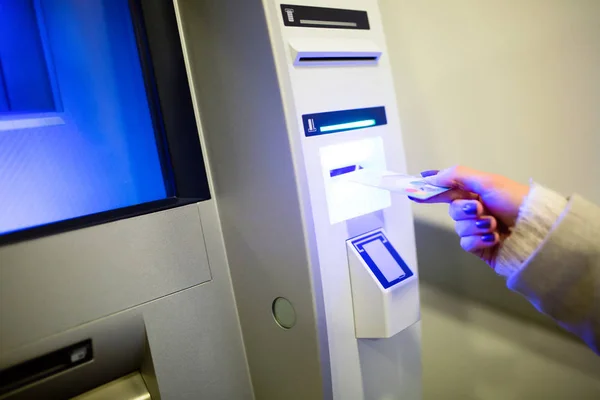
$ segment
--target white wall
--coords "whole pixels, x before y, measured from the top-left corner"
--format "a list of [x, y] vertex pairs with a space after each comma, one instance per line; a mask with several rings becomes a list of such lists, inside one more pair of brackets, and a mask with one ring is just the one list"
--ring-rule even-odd
[[[600, 204], [600, 168], [600, 0], [380, 0], [395, 79], [399, 107], [410, 172], [461, 164], [504, 174], [525, 183], [530, 177], [567, 195], [575, 190]], [[445, 207], [415, 205], [417, 239], [423, 288], [424, 389], [426, 399], [475, 399], [600, 398], [600, 359], [567, 335], [552, 329], [553, 323], [540, 316], [521, 298], [505, 289], [503, 282], [475, 258], [461, 252]]]

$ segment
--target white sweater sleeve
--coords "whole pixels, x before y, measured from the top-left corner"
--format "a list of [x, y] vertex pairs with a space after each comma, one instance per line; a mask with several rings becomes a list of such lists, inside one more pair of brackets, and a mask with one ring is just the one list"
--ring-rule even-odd
[[506, 240], [500, 250], [496, 261], [495, 270], [498, 274], [508, 278], [525, 265], [525, 261], [533, 255], [546, 239], [568, 204], [567, 199], [552, 191], [536, 184], [532, 184], [529, 193], [520, 209], [516, 225], [511, 233], [510, 237]]
[[500, 251], [496, 268], [498, 273], [507, 277], [507, 286], [527, 298], [537, 309], [553, 318], [563, 327], [580, 337], [595, 351], [600, 354], [600, 208], [577, 195], [573, 196], [568, 200], [549, 190], [537, 185], [533, 185], [529, 195], [523, 205], [516, 225], [510, 237], [505, 242]]

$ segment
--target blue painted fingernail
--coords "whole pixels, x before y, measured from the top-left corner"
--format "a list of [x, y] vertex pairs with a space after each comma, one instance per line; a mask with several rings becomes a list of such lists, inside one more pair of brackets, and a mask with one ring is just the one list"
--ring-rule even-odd
[[475, 222], [476, 227], [480, 229], [488, 229], [491, 227], [491, 223], [490, 219], [480, 219]]
[[422, 177], [424, 177], [433, 176], [438, 174], [439, 170], [427, 170], [420, 173]]
[[469, 203], [464, 206], [463, 207], [462, 209], [464, 213], [469, 215], [473, 215], [477, 214], [477, 205], [473, 203]]
[[491, 233], [483, 235], [482, 234], [481, 238], [483, 242], [488, 242], [488, 243], [496, 241], [495, 240], [495, 234]]

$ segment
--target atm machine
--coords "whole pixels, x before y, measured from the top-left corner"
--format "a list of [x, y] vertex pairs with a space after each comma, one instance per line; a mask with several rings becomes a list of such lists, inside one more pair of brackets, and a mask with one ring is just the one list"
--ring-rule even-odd
[[417, 399], [421, 397], [419, 299], [418, 274], [410, 200], [352, 182], [351, 175], [367, 169], [406, 172], [406, 165], [391, 69], [377, 0], [180, 0], [176, 1], [189, 71], [198, 105], [211, 170], [254, 392], [257, 399], [323, 399], [358, 400]]
[[405, 162], [389, 61], [376, 0], [301, 0], [291, 3], [274, 0], [0, 0], [0, 399], [289, 399], [389, 400], [421, 398], [418, 274], [409, 200], [351, 182], [351, 174], [369, 169], [405, 172]]
[[149, 399], [252, 399], [253, 396], [214, 196], [210, 185], [190, 91], [174, 6], [171, 2], [150, 0], [0, 0], [0, 399], [144, 400]]

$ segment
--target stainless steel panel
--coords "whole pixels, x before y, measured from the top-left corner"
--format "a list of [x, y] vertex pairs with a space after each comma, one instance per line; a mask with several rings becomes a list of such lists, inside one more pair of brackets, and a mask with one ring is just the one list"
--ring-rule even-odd
[[94, 347], [94, 360], [42, 382], [8, 399], [12, 400], [39, 399], [62, 399], [80, 394], [135, 371], [140, 371], [153, 400], [165, 399], [170, 400], [208, 399], [213, 400], [250, 400], [254, 399], [249, 379], [245, 355], [235, 309], [231, 302], [231, 290], [225, 278], [208, 282], [81, 326], [5, 354], [0, 359], [0, 369], [25, 361], [90, 337]]
[[0, 354], [65, 330], [210, 280], [211, 278], [197, 204], [182, 207], [21, 243], [0, 247]]
[[[306, 212], [298, 197], [296, 177], [284, 118], [280, 91], [262, 2], [258, 0], [177, 0], [184, 36], [185, 48], [202, 123], [221, 221], [255, 395], [259, 399], [321, 399], [331, 394], [325, 324], [325, 320], [317, 314], [322, 309], [321, 298], [315, 293], [320, 277], [317, 269], [312, 269], [306, 242], [314, 237], [312, 227], [303, 225], [302, 214]], [[293, 329], [284, 330], [274, 321], [271, 305], [277, 296], [284, 296], [292, 302], [297, 314], [297, 324]]]
[[231, 288], [226, 280], [216, 279], [212, 281], [143, 306], [143, 313], [160, 393], [163, 400], [250, 400], [254, 399], [249, 379], [245, 355], [235, 308], [231, 305]]
[[74, 400], [150, 400], [152, 399], [150, 394], [141, 375], [136, 372], [108, 383], [91, 391], [71, 399]]

